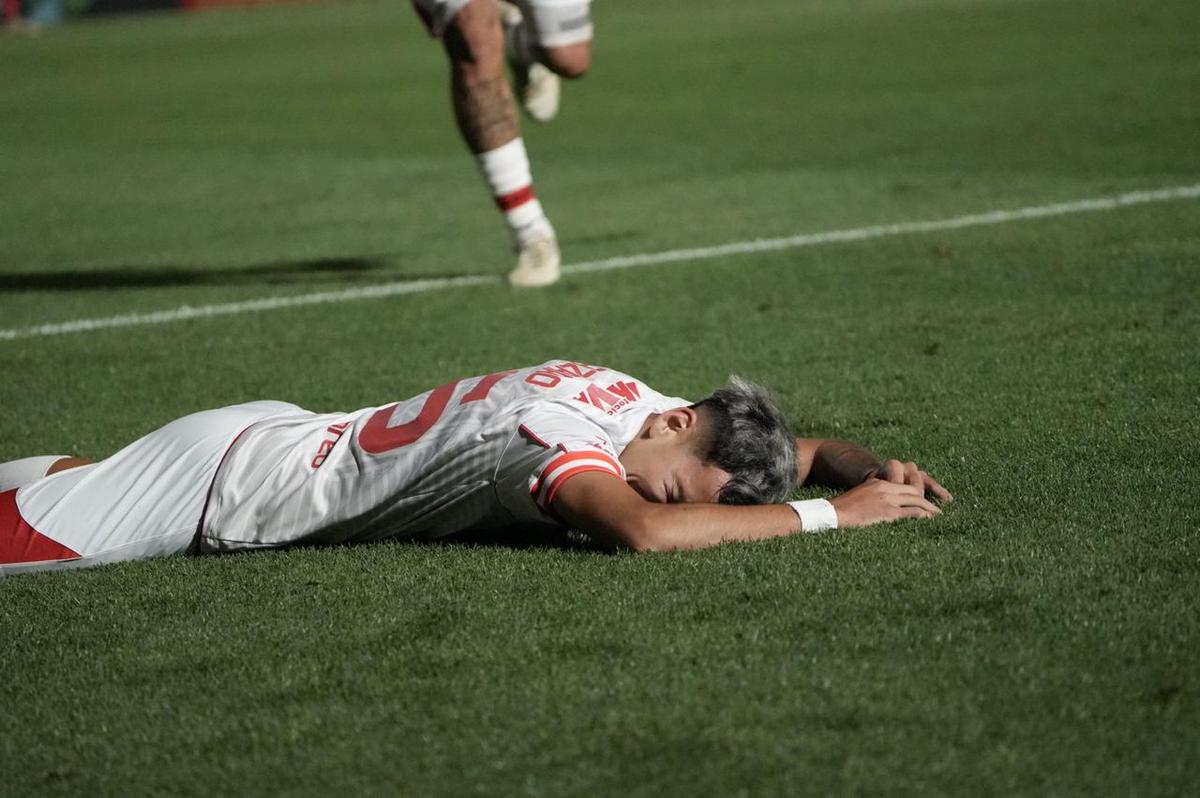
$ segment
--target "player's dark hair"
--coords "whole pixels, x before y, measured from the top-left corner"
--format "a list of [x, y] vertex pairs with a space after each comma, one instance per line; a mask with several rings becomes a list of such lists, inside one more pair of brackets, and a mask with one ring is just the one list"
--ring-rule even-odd
[[721, 490], [718, 499], [720, 503], [737, 505], [778, 503], [784, 501], [794, 485], [797, 477], [797, 459], [795, 439], [785, 417], [764, 388], [737, 376], [731, 376], [728, 385], [692, 406], [700, 413], [707, 431], [698, 446], [698, 453], [705, 462], [717, 466], [732, 476]]

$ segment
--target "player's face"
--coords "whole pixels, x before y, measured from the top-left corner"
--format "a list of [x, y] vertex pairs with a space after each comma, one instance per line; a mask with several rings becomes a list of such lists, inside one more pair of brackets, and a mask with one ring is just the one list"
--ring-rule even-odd
[[649, 501], [662, 503], [696, 502], [715, 503], [721, 489], [730, 478], [728, 473], [713, 465], [704, 463], [696, 454], [694, 443], [698, 434], [696, 413], [688, 407], [658, 415], [649, 420], [641, 435], [627, 446], [620, 456], [626, 471], [628, 484]]

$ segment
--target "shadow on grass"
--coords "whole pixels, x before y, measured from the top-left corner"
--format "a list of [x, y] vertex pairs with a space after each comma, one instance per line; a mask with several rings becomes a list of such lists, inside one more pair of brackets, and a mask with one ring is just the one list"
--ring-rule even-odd
[[593, 541], [580, 533], [552, 527], [511, 527], [498, 529], [464, 532], [437, 538], [407, 537], [386, 538], [376, 541], [356, 543], [346, 542], [334, 544], [298, 544], [276, 548], [227, 552], [200, 555], [196, 552], [194, 543], [187, 559], [238, 558], [277, 555], [289, 552], [331, 552], [357, 550], [368, 550], [374, 547], [455, 547], [497, 549], [506, 549], [512, 551], [555, 551], [585, 555], [616, 555], [617, 549]]
[[339, 257], [260, 264], [231, 268], [188, 266], [139, 267], [45, 272], [0, 273], [0, 293], [31, 290], [56, 291], [79, 291], [197, 285], [308, 282], [316, 280], [347, 281], [369, 276], [386, 264], [385, 259], [376, 257]]
[[578, 532], [569, 532], [560, 528], [516, 526], [502, 529], [464, 532], [433, 540], [414, 539], [408, 542], [418, 545], [460, 545], [517, 550], [550, 550], [610, 554], [615, 553], [614, 549], [596, 542]]

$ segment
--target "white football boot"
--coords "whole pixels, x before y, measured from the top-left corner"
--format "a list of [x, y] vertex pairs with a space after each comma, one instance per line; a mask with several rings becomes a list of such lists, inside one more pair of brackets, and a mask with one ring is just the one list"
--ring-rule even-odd
[[561, 276], [561, 258], [559, 249], [555, 236], [537, 239], [525, 245], [519, 250], [516, 268], [511, 271], [507, 277], [510, 284], [516, 287], [540, 287], [550, 285], [558, 281]]
[[524, 58], [514, 39], [523, 20], [522, 12], [514, 3], [499, 0], [500, 18], [504, 32], [506, 57], [513, 77], [514, 89], [522, 106], [531, 118], [540, 122], [548, 122], [557, 115], [560, 101], [560, 77], [540, 63], [528, 60], [527, 53]]

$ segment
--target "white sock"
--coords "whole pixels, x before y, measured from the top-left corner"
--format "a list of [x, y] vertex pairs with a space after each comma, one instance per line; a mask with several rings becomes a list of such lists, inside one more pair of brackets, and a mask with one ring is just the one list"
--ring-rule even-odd
[[25, 458], [0, 464], [0, 492], [16, 489], [24, 486], [44, 477], [51, 466], [58, 461], [66, 456], [61, 454], [51, 456], [41, 456]]
[[485, 180], [493, 194], [497, 205], [504, 214], [515, 246], [519, 250], [536, 240], [554, 237], [554, 230], [533, 192], [530, 167], [523, 140], [519, 137], [498, 148], [477, 155], [476, 159]]

